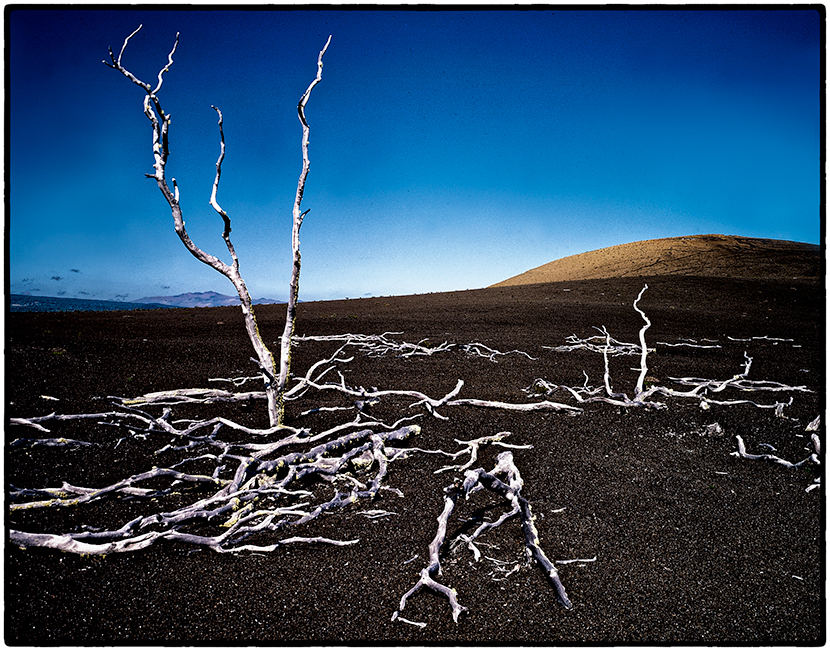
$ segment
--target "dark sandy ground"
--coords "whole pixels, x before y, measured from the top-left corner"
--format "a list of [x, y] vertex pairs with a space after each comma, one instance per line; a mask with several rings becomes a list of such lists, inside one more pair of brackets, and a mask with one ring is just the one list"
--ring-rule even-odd
[[[585, 370], [595, 386], [602, 381], [602, 356], [586, 352], [552, 352], [570, 334], [587, 337], [604, 324], [616, 338], [635, 343], [642, 322], [631, 304], [645, 281], [650, 285], [640, 304], [652, 321], [648, 343], [714, 338], [720, 349], [657, 346], [648, 373], [667, 385], [671, 375], [726, 379], [742, 371], [745, 350], [754, 360], [749, 377], [807, 386], [816, 393], [729, 395], [769, 403], [795, 396], [783, 419], [754, 406], [715, 406], [704, 412], [695, 401], [669, 399], [667, 410], [622, 409], [598, 402], [574, 417], [558, 413], [513, 413], [462, 406], [447, 409], [448, 422], [424, 416], [418, 447], [459, 449], [452, 439], [470, 439], [507, 430], [513, 443], [534, 445], [514, 452], [544, 549], [552, 559], [593, 558], [595, 562], [560, 565], [560, 574], [575, 608], [563, 610], [538, 566], [530, 565], [497, 582], [490, 563], [474, 563], [468, 550], [445, 554], [442, 582], [455, 588], [467, 612], [454, 624], [446, 598], [424, 590], [410, 600], [403, 616], [429, 624], [424, 629], [391, 618], [401, 597], [418, 579], [452, 473], [432, 474], [449, 460], [420, 454], [392, 464], [387, 483], [402, 490], [404, 498], [386, 492], [376, 506], [398, 514], [371, 521], [348, 510], [314, 520], [301, 534], [361, 539], [352, 547], [289, 546], [268, 554], [221, 555], [176, 544], [160, 544], [136, 553], [91, 557], [5, 545], [5, 640], [7, 644], [263, 643], [512, 644], [588, 643], [821, 644], [826, 640], [824, 491], [804, 492], [819, 471], [815, 467], [796, 469], [731, 456], [740, 434], [751, 452], [769, 452], [760, 443], [774, 445], [779, 456], [795, 462], [809, 455], [806, 425], [825, 409], [824, 288], [820, 280], [652, 277], [555, 283], [442, 294], [301, 304], [297, 334], [404, 332], [398, 340], [484, 344], [503, 351], [521, 348], [538, 360], [512, 354], [493, 363], [455, 350], [426, 358], [358, 357], [345, 368], [352, 385], [415, 389], [439, 398], [464, 379], [461, 396], [517, 402], [530, 400], [521, 390], [538, 378], [579, 387]], [[157, 390], [208, 385], [207, 378], [252, 373], [249, 349], [236, 307], [131, 312], [7, 315], [7, 416], [106, 410], [106, 395], [129, 396]], [[62, 480], [98, 486], [160, 463], [153, 453], [164, 441], [127, 440], [116, 448], [114, 434], [91, 425], [66, 424], [53, 434], [103, 442], [96, 448], [5, 451], [6, 486], [57, 486]], [[519, 522], [512, 521], [485, 535], [485, 554], [518, 561], [523, 553]], [[7, 516], [7, 525], [57, 530], [79, 526], [75, 512], [51, 510], [46, 516]], [[503, 501], [482, 494], [459, 505], [449, 533], [462, 531], [462, 518], [500, 514]], [[334, 414], [297, 417], [322, 401], [311, 398], [289, 404], [289, 423], [320, 430], [345, 418]], [[618, 356], [611, 361], [615, 389], [630, 392], [636, 380], [635, 358]], [[336, 344], [307, 342], [297, 349], [293, 368], [299, 373], [336, 348]], [[263, 405], [222, 407], [220, 412], [248, 425], [265, 425]], [[262, 306], [259, 327], [274, 342], [282, 331], [283, 307]], [[372, 409], [387, 422], [411, 413], [407, 401], [386, 400]], [[119, 505], [105, 504], [83, 512], [90, 519], [119, 516]], [[483, 448], [479, 464], [490, 470], [500, 448]], [[35, 431], [9, 426], [6, 441]], [[203, 407], [182, 414], [211, 415], [221, 408]], [[715, 422], [723, 428], [720, 436], [703, 434]], [[326, 395], [327, 404], [345, 400]]]

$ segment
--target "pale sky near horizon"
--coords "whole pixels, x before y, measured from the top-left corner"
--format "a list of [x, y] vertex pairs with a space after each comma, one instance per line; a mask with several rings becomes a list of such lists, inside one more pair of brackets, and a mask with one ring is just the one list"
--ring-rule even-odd
[[196, 244], [227, 261], [220, 219], [208, 204], [220, 143], [212, 103], [223, 110], [227, 150], [218, 200], [233, 220], [233, 240], [252, 296], [285, 299], [290, 273], [291, 210], [302, 161], [296, 103], [316, 73], [316, 57], [331, 33], [321, 81], [305, 109], [311, 128], [311, 165], [303, 207], [301, 300], [422, 293], [484, 287], [567, 255], [638, 240], [709, 233], [821, 243], [822, 14], [814, 9], [658, 10], [559, 9], [544, 10], [317, 10], [7, 9], [7, 286], [12, 293], [118, 300], [209, 290], [234, 295], [232, 284], [188, 254], [175, 234], [169, 208], [152, 180], [151, 126], [142, 111], [142, 91], [102, 62], [140, 24], [144, 24], [125, 52], [123, 64], [146, 82], [155, 80], [179, 31], [181, 40], [159, 96], [172, 120], [168, 176], [177, 178], [187, 227]]

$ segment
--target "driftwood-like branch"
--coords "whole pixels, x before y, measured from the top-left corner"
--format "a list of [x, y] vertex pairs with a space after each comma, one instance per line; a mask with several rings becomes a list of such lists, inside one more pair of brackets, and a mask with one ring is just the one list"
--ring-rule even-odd
[[797, 468], [807, 463], [820, 464], [820, 442], [818, 436], [813, 433], [812, 440], [815, 452], [806, 458], [798, 462], [793, 463], [775, 455], [765, 453], [759, 454], [751, 454], [746, 451], [745, 443], [740, 435], [736, 435], [738, 446], [738, 450], [729, 454], [742, 458], [756, 460], [763, 460], [770, 461], [788, 468]]
[[113, 416], [122, 416], [129, 415], [122, 412], [108, 412], [88, 414], [57, 414], [54, 412], [44, 416], [25, 418], [9, 418], [9, 425], [24, 425], [45, 432], [51, 431], [40, 424], [49, 421], [59, 421], [82, 420], [90, 419], [97, 420], [104, 419]]
[[644, 292], [649, 288], [646, 283], [641, 290], [633, 304], [633, 308], [637, 311], [645, 322], [639, 333], [639, 337], [641, 350], [640, 355], [640, 371], [637, 382], [635, 392], [635, 400], [640, 399], [644, 392], [643, 386], [647, 371], [648, 371], [647, 362], [648, 349], [646, 345], [645, 333], [652, 324], [644, 312], [639, 308], [638, 304], [642, 297]]
[[495, 362], [497, 357], [515, 354], [522, 355], [531, 360], [537, 360], [525, 351], [517, 350], [502, 352], [478, 342], [459, 345], [447, 342], [436, 345], [427, 345], [428, 339], [424, 339], [414, 344], [407, 342], [398, 342], [389, 338], [390, 335], [399, 335], [403, 332], [386, 332], [380, 335], [353, 334], [349, 333], [338, 335], [312, 336], [294, 336], [294, 342], [313, 341], [343, 341], [344, 345], [358, 347], [360, 351], [370, 357], [382, 357], [389, 353], [393, 353], [400, 357], [431, 356], [440, 352], [445, 352], [457, 347], [472, 356], [479, 356]]
[[[448, 522], [459, 497], [463, 494], [467, 499], [480, 489], [488, 489], [505, 498], [511, 503], [512, 509], [504, 514], [495, 522], [482, 524], [472, 536], [459, 538], [469, 544], [478, 558], [478, 552], [472, 544], [474, 540], [487, 531], [500, 525], [514, 515], [520, 514], [528, 560], [535, 559], [544, 570], [553, 587], [560, 603], [569, 610], [573, 606], [561, 582], [558, 572], [541, 547], [529, 502], [521, 494], [523, 483], [510, 451], [499, 453], [494, 470], [489, 474], [482, 468], [466, 471], [463, 483], [456, 483], [444, 489], [444, 508], [438, 518], [438, 528], [435, 536], [429, 547], [429, 564], [421, 570], [418, 580], [412, 588], [402, 596], [399, 607], [392, 616], [392, 620], [399, 619], [409, 598], [426, 587], [446, 596], [449, 600], [454, 622], [467, 608], [458, 603], [456, 590], [436, 581], [433, 576], [441, 571], [440, 552], [445, 542]], [[500, 480], [496, 475], [504, 475], [505, 481]]]
[[[807, 426], [806, 431], [812, 431], [811, 440], [814, 450], [808, 457], [798, 462], [793, 463], [775, 455], [767, 453], [757, 454], [751, 454], [746, 451], [745, 443], [740, 435], [736, 435], [736, 439], [738, 444], [738, 450], [729, 454], [746, 459], [770, 461], [788, 468], [798, 468], [808, 463], [812, 463], [816, 465], [821, 465], [821, 445], [819, 437], [814, 431], [818, 429], [819, 417], [818, 417]], [[806, 488], [807, 493], [817, 488], [821, 485], [821, 477], [816, 477], [812, 484]], [[763, 443], [760, 445], [766, 445], [774, 450], [772, 446]]]
[[489, 444], [515, 449], [531, 449], [532, 445], [517, 445], [504, 443], [503, 440], [512, 434], [509, 432], [499, 432], [499, 433], [478, 438], [470, 441], [466, 441], [455, 439], [455, 442], [468, 448], [467, 450], [462, 450], [455, 454], [454, 457], [469, 451], [470, 457], [468, 461], [462, 465], [444, 467], [435, 471], [435, 475], [448, 470], [455, 470], [462, 471], [467, 469], [473, 465], [477, 460], [480, 446]]
[[266, 398], [266, 392], [262, 391], [242, 392], [231, 392], [217, 389], [193, 388], [149, 393], [132, 398], [120, 398], [121, 403], [128, 406], [139, 405], [173, 405], [189, 403], [201, 404], [223, 402], [244, 402], [249, 400]]
[[451, 604], [453, 620], [457, 623], [459, 615], [468, 609], [458, 603], [456, 590], [435, 581], [432, 577], [435, 573], [440, 572], [440, 564], [439, 553], [446, 537], [448, 522], [460, 494], [456, 485], [445, 489], [444, 506], [442, 512], [438, 517], [438, 528], [435, 536], [429, 547], [429, 564], [420, 572], [419, 579], [413, 587], [401, 597], [399, 608], [392, 616], [393, 622], [404, 609], [408, 598], [416, 593], [423, 587], [429, 588], [446, 596]]
[[[387, 449], [387, 443], [396, 445], [421, 431], [417, 425], [407, 425], [392, 431], [377, 432], [369, 429], [340, 434], [299, 451], [285, 452], [285, 448], [318, 440], [319, 436], [304, 436], [295, 431], [282, 440], [262, 444], [221, 441], [216, 436], [222, 423], [217, 423], [210, 435], [198, 435], [205, 423], [193, 423], [178, 431], [169, 423], [158, 418], [164, 429], [217, 451], [190, 459], [212, 459], [218, 466], [212, 475], [188, 473], [171, 467], [151, 469], [102, 488], [76, 486], [65, 483], [59, 488], [15, 489], [9, 494], [9, 512], [48, 508], [68, 508], [107, 498], [126, 498], [146, 501], [149, 508], [154, 500], [189, 489], [203, 496], [172, 511], [164, 509], [135, 518], [117, 529], [106, 531], [63, 533], [33, 533], [10, 529], [10, 541], [20, 546], [49, 547], [72, 553], [99, 554], [126, 552], [144, 548], [160, 540], [173, 540], [205, 547], [218, 552], [239, 551], [267, 551], [292, 542], [321, 542], [340, 545], [355, 543], [310, 537], [291, 537], [266, 545], [241, 544], [248, 537], [305, 525], [324, 512], [350, 505], [359, 500], [372, 500], [384, 486], [389, 460], [398, 449]], [[332, 484], [345, 483], [344, 489], [336, 488], [332, 498], [313, 504], [309, 499], [315, 496], [307, 490], [291, 488], [299, 481], [307, 482], [310, 477]], [[366, 483], [345, 476], [354, 469], [374, 472]], [[222, 532], [211, 535], [207, 530], [218, 518]], [[223, 469], [229, 464], [236, 464], [236, 469], [230, 476]], [[174, 465], [180, 466], [190, 461], [186, 459]]]
[[[654, 350], [647, 347], [645, 334], [651, 323], [646, 314], [638, 305], [648, 285], [644, 285], [632, 306], [643, 318], [644, 324], [639, 333], [639, 345], [627, 344], [612, 338], [604, 326], [600, 330], [606, 343], [603, 347], [596, 343], [600, 338], [596, 336], [585, 340], [578, 339], [574, 336], [568, 338], [569, 345], [553, 348], [554, 351], [561, 352], [583, 349], [602, 354], [604, 363], [603, 387], [595, 388], [588, 386], [588, 378], [586, 373], [584, 387], [575, 387], [554, 384], [538, 377], [524, 392], [534, 395], [552, 395], [557, 391], [566, 391], [579, 403], [603, 402], [622, 407], [646, 407], [656, 409], [667, 409], [666, 403], [653, 400], [654, 396], [699, 399], [701, 408], [708, 409], [711, 404], [726, 405], [751, 404], [757, 407], [775, 409], [776, 415], [783, 416], [783, 408], [792, 402], [777, 402], [769, 405], [743, 399], [717, 400], [708, 397], [707, 393], [719, 393], [729, 388], [747, 392], [814, 392], [805, 386], [793, 386], [771, 381], [746, 379], [753, 359], [744, 352], [745, 363], [743, 372], [725, 380], [714, 380], [690, 377], [679, 378], [671, 377], [672, 382], [693, 387], [685, 392], [654, 383], [646, 387], [648, 369], [647, 360], [649, 352]], [[633, 399], [623, 392], [616, 392], [612, 389], [609, 356], [638, 354], [641, 358]], [[702, 348], [710, 347], [693, 343], [673, 345], [687, 345]], [[767, 337], [755, 337], [752, 339], [771, 339]]]
[[539, 358], [533, 357], [527, 353], [516, 349], [505, 352], [501, 352], [491, 348], [481, 343], [476, 342], [462, 346], [462, 349], [470, 355], [475, 356], [483, 357], [492, 362], [497, 362], [496, 357], [514, 354], [523, 355], [531, 360], [535, 360]]
[[[687, 393], [674, 391], [666, 395], [695, 396], [706, 390], [717, 394], [727, 388], [736, 388], [742, 391], [769, 391], [773, 392], [792, 391], [814, 393], [804, 385], [792, 386], [766, 380], [756, 381], [747, 379], [753, 359], [744, 352], [745, 363], [743, 372], [725, 380], [710, 380], [701, 378], [687, 377], [680, 378], [674, 377], [668, 378], [673, 382], [683, 385], [695, 387]], [[665, 389], [661, 391], [669, 391]]]
[[560, 411], [581, 412], [580, 408], [565, 404], [548, 401], [542, 401], [531, 403], [512, 403], [466, 398], [456, 398], [465, 382], [459, 379], [454, 389], [439, 399], [431, 398], [421, 392], [412, 390], [367, 390], [363, 388], [355, 389], [347, 386], [341, 376], [340, 384], [328, 383], [322, 384], [308, 379], [304, 380], [305, 384], [317, 390], [332, 390], [364, 400], [393, 396], [407, 397], [417, 399], [409, 406], [413, 407], [423, 405], [431, 415], [443, 420], [448, 418], [437, 412], [437, 408], [457, 406], [467, 406], [518, 411]]
[[[811, 460], [817, 465], [821, 465], [821, 447], [820, 440], [817, 434], [813, 433], [811, 437], [815, 452], [811, 457]], [[805, 490], [808, 492], [820, 486], [821, 482], [821, 476], [815, 478], [814, 482]], [[818, 421], [818, 416], [817, 419], [808, 426], [808, 432], [811, 426]]]
[[542, 346], [542, 348], [558, 352], [569, 352], [577, 350], [584, 350], [601, 354], [605, 353], [610, 356], [631, 355], [641, 355], [641, 348], [639, 345], [620, 341], [610, 336], [604, 328], [595, 327], [593, 328], [602, 334], [582, 339], [575, 335], [571, 335], [565, 339], [568, 344], [554, 347], [548, 346]]
[[[569, 345], [553, 348], [554, 351], [561, 352], [582, 349], [602, 353], [604, 364], [604, 374], [603, 378], [605, 395], [600, 395], [600, 391], [587, 387], [587, 375], [585, 388], [577, 388], [550, 384], [546, 380], [538, 379], [524, 391], [531, 393], [542, 392], [549, 395], [559, 389], [567, 390], [579, 403], [604, 402], [617, 406], [630, 407], [646, 407], [656, 409], [662, 409], [666, 407], [663, 403], [648, 400], [653, 393], [653, 389], [644, 390], [644, 384], [648, 370], [647, 357], [650, 350], [646, 344], [645, 333], [652, 323], [638, 305], [648, 286], [644, 285], [634, 302], [633, 307], [641, 316], [645, 322], [639, 333], [640, 345], [623, 343], [613, 338], [604, 326], [600, 329], [605, 343], [601, 346], [595, 343], [597, 337], [581, 340], [573, 336], [569, 340]], [[640, 357], [639, 375], [634, 392], [634, 397], [630, 398], [626, 393], [612, 391], [609, 357], [617, 355], [629, 355], [637, 353]]]
[[281, 339], [279, 376], [277, 383], [277, 422], [283, 423], [285, 404], [284, 394], [290, 371], [292, 337], [294, 332], [296, 317], [296, 308], [299, 292], [299, 281], [301, 265], [300, 243], [299, 235], [303, 220], [308, 211], [301, 212], [301, 205], [306, 181], [310, 168], [308, 149], [310, 128], [305, 116], [305, 107], [313, 89], [322, 79], [323, 57], [331, 41], [331, 35], [318, 55], [316, 76], [300, 99], [298, 106], [298, 115], [303, 129], [302, 144], [303, 167], [298, 182], [293, 210], [292, 241], [292, 251], [293, 255], [292, 270], [284, 331]]
[[[401, 343], [388, 339], [387, 335], [401, 333], [384, 333], [380, 335], [336, 335], [300, 338], [300, 341], [308, 340], [321, 341], [344, 341], [343, 345], [328, 359], [317, 362], [309, 371], [304, 378], [298, 380], [298, 384], [286, 393], [286, 398], [293, 397], [308, 388], [336, 391], [355, 398], [361, 401], [374, 400], [390, 396], [407, 397], [417, 399], [410, 407], [423, 405], [429, 413], [437, 418], [447, 420], [436, 410], [441, 407], [460, 406], [467, 406], [518, 411], [562, 411], [581, 412], [580, 408], [549, 401], [544, 401], [533, 403], [511, 403], [464, 398], [456, 398], [465, 383], [459, 379], [454, 389], [440, 399], [433, 399], [419, 391], [405, 390], [387, 390], [356, 388], [347, 386], [341, 373], [339, 383], [322, 383], [321, 378], [333, 368], [328, 368], [312, 380], [312, 373], [320, 366], [334, 362], [349, 362], [352, 358], [339, 357], [341, 353], [348, 345], [356, 345], [366, 354], [374, 357], [384, 355], [389, 352], [395, 352], [404, 357], [415, 355], [430, 355], [440, 350], [447, 350], [454, 345], [445, 343], [436, 348], [426, 348], [422, 346], [424, 340], [416, 344]], [[493, 356], [519, 353], [531, 357], [522, 351], [511, 351], [507, 354], [487, 347], [488, 354], [482, 354], [479, 348], [483, 344], [468, 344], [460, 347], [464, 351], [478, 350], [480, 355], [492, 360]]]
[[72, 439], [60, 438], [34, 439], [25, 438], [16, 438], [8, 444], [10, 450], [17, 449], [27, 449], [35, 447], [79, 447], [92, 446], [93, 444], [89, 442]]
[[[523, 484], [518, 471], [513, 461], [512, 452], [502, 452], [497, 458], [497, 466], [492, 473], [486, 473], [482, 468], [475, 471], [467, 471], [463, 487], [468, 495], [479, 484], [499, 494], [512, 502], [521, 514], [522, 526], [528, 558], [535, 558], [544, 570], [556, 593], [558, 601], [566, 608], [570, 610], [573, 606], [569, 599], [555, 567], [542, 550], [529, 503], [521, 494]], [[506, 484], [498, 479], [495, 474], [505, 473], [508, 483]]]

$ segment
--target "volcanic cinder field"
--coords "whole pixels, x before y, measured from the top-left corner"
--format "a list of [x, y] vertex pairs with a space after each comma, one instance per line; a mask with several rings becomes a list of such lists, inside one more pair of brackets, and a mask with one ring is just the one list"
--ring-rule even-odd
[[[353, 346], [350, 361], [334, 364], [348, 387], [411, 390], [439, 399], [464, 380], [457, 397], [517, 404], [550, 399], [582, 411], [515, 411], [467, 405], [445, 406], [435, 418], [411, 398], [389, 396], [363, 406], [365, 416], [388, 424], [411, 415], [422, 430], [406, 446], [457, 452], [462, 442], [507, 431], [541, 546], [556, 568], [574, 608], [564, 609], [539, 564], [525, 561], [525, 539], [516, 516], [480, 537], [478, 561], [467, 545], [442, 545], [439, 582], [454, 589], [465, 610], [455, 623], [447, 597], [425, 588], [411, 597], [396, 619], [401, 600], [427, 565], [447, 487], [465, 471], [435, 471], [470, 459], [417, 452], [389, 463], [384, 490], [372, 501], [333, 509], [290, 531], [259, 536], [261, 546], [292, 535], [359, 541], [352, 545], [288, 544], [272, 551], [221, 554], [195, 545], [162, 540], [140, 551], [90, 556], [6, 543], [5, 642], [12, 645], [178, 643], [295, 644], [821, 644], [826, 640], [824, 488], [807, 491], [824, 469], [811, 461], [797, 468], [736, 456], [739, 435], [750, 452], [799, 462], [815, 452], [807, 426], [822, 415], [818, 436], [825, 442], [825, 295], [821, 252], [815, 246], [722, 236], [699, 236], [626, 245], [560, 260], [484, 290], [299, 304], [297, 335], [379, 334], [428, 347], [455, 344], [430, 356], [366, 355]], [[238, 307], [140, 311], [6, 314], [6, 415], [11, 418], [106, 412], [115, 400], [159, 391], [216, 386], [210, 379], [256, 374]], [[124, 430], [90, 420], [43, 423], [50, 433], [17, 424], [6, 426], [6, 490], [83, 486], [99, 488], [153, 468], [169, 466], [206, 450], [156, 452], [171, 442], [170, 434]], [[647, 384], [689, 390], [672, 377], [727, 381], [751, 367], [746, 378], [790, 387], [784, 391], [727, 389], [695, 398], [656, 396], [665, 409], [592, 402], [581, 404], [564, 388], [542, 397], [539, 384], [603, 389], [604, 355], [584, 348], [556, 351], [573, 335], [586, 340], [604, 326], [614, 339], [638, 345], [644, 320], [632, 305], [642, 290], [638, 306], [648, 317]], [[7, 528], [36, 533], [75, 533], [111, 527], [212, 494], [207, 488], [165, 492], [126, 500], [113, 496], [80, 506], [48, 506], [7, 512]], [[312, 391], [288, 403], [286, 424], [318, 433], [354, 419], [357, 411], [320, 411], [319, 407], [354, 407], [355, 400], [336, 391]], [[458, 501], [445, 533], [448, 543], [508, 510], [506, 499], [482, 490]], [[263, 400], [174, 406], [171, 421], [220, 416], [250, 427], [268, 426]], [[642, 363], [639, 354], [608, 357], [611, 389], [632, 397]], [[298, 377], [344, 342], [306, 340], [296, 348], [292, 368]], [[284, 305], [258, 306], [259, 326], [269, 344], [278, 341], [284, 322]], [[504, 447], [484, 445], [471, 468], [492, 469]], [[41, 448], [19, 440], [52, 437], [95, 444]], [[506, 353], [489, 360], [461, 348], [472, 342]], [[332, 485], [317, 481], [304, 487], [321, 498], [332, 495]], [[44, 499], [44, 495], [16, 493], [6, 505]], [[370, 468], [353, 476], [364, 483], [375, 472]], [[158, 417], [164, 407], [142, 407]]]

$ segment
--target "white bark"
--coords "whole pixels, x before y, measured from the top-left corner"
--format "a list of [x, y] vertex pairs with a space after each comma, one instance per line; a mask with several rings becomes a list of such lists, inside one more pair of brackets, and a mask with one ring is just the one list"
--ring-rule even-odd
[[[647, 361], [648, 353], [654, 351], [646, 346], [645, 333], [652, 324], [638, 304], [648, 286], [644, 285], [633, 305], [645, 322], [639, 333], [639, 346], [621, 342], [612, 338], [604, 326], [598, 329], [603, 335], [605, 345], [601, 346], [597, 343], [601, 338], [597, 336], [586, 339], [580, 339], [573, 335], [567, 339], [569, 345], [550, 348], [558, 353], [581, 349], [602, 353], [604, 365], [603, 387], [593, 389], [587, 385], [588, 377], [583, 371], [586, 379], [584, 387], [573, 387], [554, 384], [540, 378], [536, 379], [530, 387], [524, 389], [525, 393], [551, 395], [558, 390], [568, 391], [579, 403], [602, 402], [622, 407], [644, 407], [656, 409], [668, 408], [665, 403], [652, 400], [652, 396], [659, 395], [670, 397], [701, 399], [701, 408], [708, 409], [711, 404], [727, 405], [751, 404], [757, 407], [775, 409], [777, 417], [783, 416], [783, 408], [792, 403], [792, 397], [788, 403], [777, 402], [769, 405], [747, 400], [714, 400], [706, 396], [707, 392], [719, 393], [729, 388], [747, 392], [769, 391], [774, 392], [814, 392], [805, 386], [792, 386], [772, 381], [747, 379], [753, 359], [744, 352], [745, 363], [743, 372], [725, 380], [717, 380], [689, 377], [669, 379], [681, 385], [692, 386], [688, 391], [682, 391], [655, 384], [645, 389], [648, 370]], [[611, 385], [609, 356], [639, 354], [640, 366], [633, 399], [623, 392], [614, 392]], [[682, 343], [662, 345], [686, 345], [698, 348], [720, 347]], [[752, 337], [769, 341], [770, 337]], [[600, 395], [604, 387], [605, 395]]]
[[767, 460], [789, 468], [797, 468], [809, 462], [819, 463], [818, 455], [820, 452], [820, 445], [818, 441], [818, 437], [813, 438], [813, 442], [816, 453], [798, 462], [793, 463], [772, 454], [753, 454], [747, 453], [744, 441], [740, 435], [736, 435], [738, 446], [738, 451], [730, 453], [734, 456], [755, 460]]
[[[571, 609], [573, 606], [563, 586], [557, 570], [542, 549], [529, 502], [520, 494], [523, 484], [518, 470], [513, 461], [512, 452], [502, 452], [497, 458], [498, 462], [492, 473], [487, 473], [482, 469], [467, 472], [463, 487], [468, 495], [479, 484], [501, 495], [513, 503], [514, 509], [500, 521], [517, 512], [521, 513], [522, 526], [528, 558], [535, 558], [539, 564], [543, 568], [555, 591], [559, 602], [567, 609]], [[508, 483], [506, 484], [495, 476], [497, 473], [506, 475]], [[485, 530], [492, 527], [485, 527], [486, 523], [479, 528]]]
[[301, 99], [299, 107], [300, 118], [303, 124], [303, 167], [294, 208], [294, 222], [292, 240], [294, 259], [286, 331], [281, 349], [280, 375], [278, 382], [274, 357], [260, 335], [251, 298], [239, 269], [239, 261], [230, 238], [231, 228], [230, 218], [217, 202], [217, 193], [225, 151], [222, 112], [213, 106], [219, 116], [220, 150], [210, 202], [224, 222], [223, 238], [232, 260], [230, 265], [199, 248], [191, 239], [187, 232], [179, 199], [179, 192], [175, 179], [171, 179], [173, 190], [168, 183], [165, 171], [169, 155], [168, 139], [171, 115], [164, 112], [158, 95], [163, 83], [163, 77], [173, 63], [173, 55], [178, 45], [179, 34], [168, 57], [167, 65], [158, 73], [158, 84], [154, 87], [140, 80], [122, 65], [122, 57], [131, 38], [140, 30], [141, 26], [126, 38], [117, 58], [110, 48], [110, 62], [104, 61], [106, 65], [117, 70], [145, 91], [144, 110], [153, 127], [154, 174], [147, 176], [154, 179], [170, 207], [177, 235], [191, 254], [229, 279], [234, 286], [240, 299], [246, 330], [255, 352], [265, 386], [270, 424], [274, 426], [282, 424], [284, 411], [282, 395], [287, 377], [290, 354], [290, 334], [293, 330], [295, 309], [298, 291], [299, 265], [299, 230], [304, 214], [298, 213], [308, 169], [308, 129], [303, 110], [312, 89], [321, 79], [322, 57], [330, 42], [331, 36], [318, 57], [318, 74]]
[[439, 583], [432, 578], [433, 574], [440, 572], [440, 564], [439, 553], [446, 536], [448, 521], [459, 495], [459, 491], [451, 487], [445, 491], [444, 508], [438, 519], [438, 528], [435, 536], [429, 547], [429, 564], [420, 572], [418, 581], [408, 592], [403, 595], [400, 601], [399, 608], [392, 616], [393, 620], [400, 617], [399, 613], [403, 611], [409, 598], [422, 588], [427, 587], [446, 596], [451, 604], [453, 620], [457, 623], [459, 615], [468, 609], [458, 603], [456, 590]]
[[298, 115], [303, 128], [302, 146], [303, 166], [298, 182], [293, 211], [292, 242], [293, 262], [285, 326], [281, 341], [280, 368], [277, 383], [277, 422], [282, 422], [284, 417], [284, 394], [290, 371], [292, 337], [294, 332], [296, 316], [296, 307], [298, 298], [301, 261], [299, 233], [304, 218], [308, 211], [301, 212], [301, 206], [306, 180], [310, 167], [308, 151], [310, 129], [305, 116], [305, 108], [312, 90], [322, 80], [323, 57], [331, 41], [330, 35], [324, 47], [319, 54], [317, 64], [317, 75], [300, 99], [298, 106]]
[[[438, 519], [438, 528], [435, 536], [429, 547], [429, 564], [420, 572], [418, 581], [400, 600], [399, 609], [393, 614], [392, 620], [399, 619], [408, 599], [422, 588], [427, 587], [446, 596], [450, 603], [453, 619], [457, 624], [459, 615], [468, 609], [458, 603], [456, 590], [436, 581], [432, 576], [441, 571], [439, 553], [445, 541], [449, 519], [459, 498], [462, 494], [468, 499], [473, 493], [486, 488], [507, 499], [513, 507], [494, 522], [485, 522], [470, 536], [461, 536], [453, 542], [454, 546], [463, 541], [469, 546], [478, 560], [481, 554], [472, 542], [489, 530], [497, 527], [514, 515], [520, 514], [528, 560], [534, 558], [544, 570], [554, 589], [560, 603], [569, 610], [573, 607], [562, 584], [557, 569], [542, 550], [529, 503], [521, 494], [523, 481], [513, 459], [512, 453], [508, 451], [499, 454], [495, 468], [488, 474], [483, 468], [465, 471], [465, 480], [460, 486], [456, 483], [444, 489], [444, 508]], [[469, 443], [494, 442], [507, 433], [502, 433], [491, 437], [485, 437]], [[500, 480], [496, 475], [505, 475], [505, 481]]]
[[[212, 459], [218, 465], [213, 475], [187, 473], [171, 467], [151, 469], [102, 488], [82, 487], [64, 483], [59, 488], [25, 489], [11, 488], [9, 510], [13, 513], [31, 509], [68, 508], [107, 498], [126, 498], [146, 501], [149, 509], [158, 498], [200, 485], [215, 492], [174, 510], [159, 510], [134, 519], [115, 530], [71, 533], [31, 533], [10, 529], [10, 539], [16, 545], [48, 547], [74, 553], [99, 554], [126, 552], [144, 548], [162, 539], [179, 541], [220, 551], [267, 551], [291, 542], [317, 542], [339, 545], [353, 544], [357, 541], [334, 541], [326, 538], [294, 537], [263, 546], [243, 545], [242, 540], [256, 533], [300, 527], [325, 512], [349, 505], [358, 500], [372, 500], [384, 486], [389, 460], [395, 457], [396, 448], [386, 448], [420, 432], [418, 426], [408, 425], [386, 433], [365, 429], [345, 434], [299, 451], [284, 453], [275, 458], [266, 459], [283, 447], [309, 442], [338, 431], [341, 427], [313, 436], [293, 433], [281, 441], [263, 445], [219, 440], [216, 436], [223, 424], [219, 422], [210, 435], [195, 436], [200, 444], [217, 448], [220, 454], [203, 454], [193, 459]], [[313, 504], [314, 495], [305, 489], [295, 490], [290, 486], [306, 477], [338, 483], [343, 477], [351, 480], [346, 490], [337, 489], [333, 498]], [[206, 425], [202, 422], [192, 423], [181, 431], [159, 418], [165, 430], [187, 438]], [[364, 483], [346, 475], [354, 466], [373, 476]], [[235, 461], [237, 465], [232, 478], [218, 476], [224, 466]], [[224, 519], [221, 533], [210, 535], [208, 529]], [[200, 523], [199, 534], [188, 532], [188, 526]], [[149, 482], [154, 488], [141, 486]], [[141, 531], [153, 527], [150, 533]]]
[[647, 367], [647, 360], [648, 350], [646, 345], [645, 334], [646, 330], [650, 327], [651, 323], [647, 316], [638, 306], [643, 294], [648, 287], [647, 283], [640, 292], [633, 305], [634, 309], [639, 313], [645, 322], [639, 333], [641, 352], [640, 358], [641, 360], [641, 366], [635, 391], [635, 400], [639, 400], [643, 393], [643, 387], [648, 368]]

